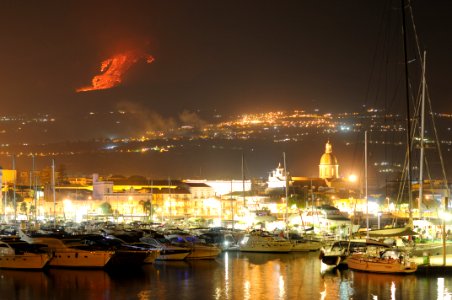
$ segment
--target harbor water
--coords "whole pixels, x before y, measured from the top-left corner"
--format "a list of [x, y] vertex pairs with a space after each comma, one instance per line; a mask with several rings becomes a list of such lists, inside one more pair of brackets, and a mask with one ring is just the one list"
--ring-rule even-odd
[[52, 269], [41, 271], [28, 271], [0, 270], [0, 299], [97, 299], [174, 299], [178, 300], [191, 299], [359, 299], [452, 299], [452, 274], [440, 273], [425, 275], [418, 274], [408, 275], [391, 275], [364, 273], [347, 270], [324, 270], [318, 258], [318, 252], [277, 254], [226, 252], [214, 260], [159, 262], [132, 270], [119, 270], [106, 272], [102, 270]]

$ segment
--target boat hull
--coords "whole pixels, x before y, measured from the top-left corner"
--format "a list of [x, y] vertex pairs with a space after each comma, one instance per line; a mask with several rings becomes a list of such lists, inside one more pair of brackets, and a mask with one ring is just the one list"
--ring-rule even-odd
[[291, 251], [292, 247], [291, 245], [287, 245], [276, 247], [269, 247], [266, 245], [254, 245], [252, 246], [244, 246], [240, 247], [240, 251], [245, 252], [251, 252], [270, 253], [287, 253]]
[[329, 266], [337, 266], [342, 263], [345, 257], [338, 255], [326, 255], [321, 258], [322, 263]]
[[191, 252], [185, 251], [183, 252], [162, 250], [156, 260], [162, 261], [175, 260], [184, 260], [190, 253]]
[[114, 252], [112, 251], [79, 251], [63, 250], [55, 249], [54, 254], [52, 258], [49, 263], [49, 267], [58, 267], [81, 268], [104, 268], [113, 256]]
[[353, 270], [366, 272], [379, 273], [406, 274], [415, 272], [417, 269], [417, 265], [411, 262], [401, 263], [400, 261], [391, 259], [372, 258], [356, 257], [348, 257], [347, 262], [348, 268]]
[[29, 254], [28, 253], [21, 255], [0, 255], [0, 269], [16, 269], [37, 270], [42, 269], [46, 266], [50, 259], [50, 256], [47, 254]]
[[312, 242], [306, 241], [308, 242], [303, 241], [301, 242], [295, 241], [291, 241], [291, 242], [293, 246], [291, 250], [293, 252], [299, 252], [318, 251], [323, 246], [322, 243], [318, 242]]
[[193, 246], [195, 247], [191, 248], [191, 252], [187, 255], [185, 259], [189, 260], [204, 259], [214, 259], [221, 253], [221, 249], [217, 248], [218, 247], [200, 246]]

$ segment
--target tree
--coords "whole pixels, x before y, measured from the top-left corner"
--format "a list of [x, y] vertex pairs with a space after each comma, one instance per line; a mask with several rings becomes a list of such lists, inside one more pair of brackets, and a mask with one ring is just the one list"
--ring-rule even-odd
[[150, 221], [152, 215], [152, 211], [153, 209], [151, 200], [147, 199], [149, 200], [143, 201], [145, 200], [140, 200], [139, 204], [142, 206], [144, 214], [145, 213], [149, 222], [149, 219]]
[[27, 211], [28, 211], [26, 202], [21, 202], [19, 209], [21, 213], [25, 214], [27, 217], [28, 220], [28, 216]]
[[103, 214], [112, 214], [113, 212], [111, 204], [107, 202], [105, 202], [101, 204], [100, 207]]
[[33, 216], [34, 216], [36, 212], [36, 208], [35, 205], [30, 205], [29, 212], [30, 215]]

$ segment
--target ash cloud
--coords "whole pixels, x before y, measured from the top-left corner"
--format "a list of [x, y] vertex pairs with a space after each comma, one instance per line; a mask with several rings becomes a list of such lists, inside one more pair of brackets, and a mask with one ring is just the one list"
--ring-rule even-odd
[[130, 120], [133, 120], [133, 132], [137, 133], [142, 132], [147, 133], [155, 131], [163, 131], [168, 132], [176, 130], [183, 126], [191, 127], [196, 130], [200, 130], [206, 126], [207, 122], [203, 120], [194, 112], [184, 111], [177, 116], [177, 118], [165, 117], [137, 103], [126, 101], [122, 101], [116, 105], [118, 110], [123, 112]]

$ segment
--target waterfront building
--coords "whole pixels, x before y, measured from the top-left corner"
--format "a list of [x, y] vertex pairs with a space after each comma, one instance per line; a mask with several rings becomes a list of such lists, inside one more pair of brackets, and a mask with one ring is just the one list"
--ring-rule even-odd
[[275, 189], [280, 190], [285, 188], [286, 187], [286, 183], [291, 179], [286, 177], [287, 176], [286, 172], [279, 162], [278, 167], [269, 173], [267, 184], [267, 189], [270, 191]]

